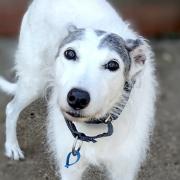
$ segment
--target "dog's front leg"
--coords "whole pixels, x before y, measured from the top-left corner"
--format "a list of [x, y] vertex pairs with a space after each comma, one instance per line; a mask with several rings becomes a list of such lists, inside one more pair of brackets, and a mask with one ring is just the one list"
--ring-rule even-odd
[[114, 159], [109, 163], [107, 163], [107, 168], [109, 171], [110, 176], [109, 174], [111, 180], [135, 180], [137, 175], [138, 170], [140, 165], [140, 163], [139, 159], [137, 155], [131, 156], [121, 155], [123, 156], [119, 156]]
[[17, 87], [14, 98], [7, 106], [6, 111], [6, 135], [5, 152], [6, 156], [14, 160], [17, 160], [25, 158], [24, 157], [23, 153], [20, 148], [17, 138], [16, 132], [17, 122], [19, 115], [24, 108], [26, 107], [37, 98], [39, 94], [38, 91], [38, 86], [32, 82], [27, 84], [23, 81], [19, 81]]

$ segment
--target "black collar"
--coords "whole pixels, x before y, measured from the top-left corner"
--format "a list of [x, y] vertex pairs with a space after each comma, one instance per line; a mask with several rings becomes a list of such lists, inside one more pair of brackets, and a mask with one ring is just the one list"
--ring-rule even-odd
[[108, 131], [105, 133], [100, 134], [96, 136], [87, 136], [87, 135], [83, 133], [78, 131], [74, 123], [71, 121], [67, 119], [65, 119], [68, 127], [72, 134], [74, 138], [76, 138], [81, 141], [90, 142], [96, 143], [97, 142], [96, 138], [97, 139], [104, 137], [108, 137], [112, 135], [113, 133], [113, 127], [112, 123], [115, 119], [116, 121], [124, 109], [129, 99], [130, 95], [135, 83], [135, 81], [127, 82], [127, 80], [124, 86], [124, 91], [121, 102], [119, 103], [118, 104], [118, 109], [116, 106], [116, 114], [113, 113], [113, 109], [110, 113], [107, 113], [107, 114], [104, 118], [96, 119], [86, 122], [88, 124], [106, 124], [108, 128]]

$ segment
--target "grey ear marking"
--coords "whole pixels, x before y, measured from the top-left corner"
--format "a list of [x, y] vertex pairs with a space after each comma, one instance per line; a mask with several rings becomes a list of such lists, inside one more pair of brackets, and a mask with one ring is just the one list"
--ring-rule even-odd
[[78, 29], [75, 25], [71, 24], [69, 24], [68, 27], [68, 32], [71, 33], [72, 33], [78, 30]]
[[144, 65], [146, 61], [146, 56], [144, 50], [145, 52], [145, 47], [144, 49], [143, 45], [140, 46], [136, 48], [132, 51], [130, 52], [130, 56], [131, 58], [134, 62], [135, 63], [140, 65]]
[[129, 53], [129, 54], [131, 61], [131, 66], [129, 76], [130, 79], [134, 79], [136, 78], [138, 74], [140, 74], [144, 68], [147, 58], [147, 46], [142, 40], [138, 39], [134, 40], [128, 40], [124, 43], [126, 43], [126, 48]]
[[145, 54], [140, 54], [136, 56], [134, 56], [134, 58], [135, 62], [139, 64], [143, 64], [144, 66], [146, 59], [146, 58]]
[[132, 40], [133, 39], [128, 39], [126, 42], [126, 48], [128, 51], [130, 55], [132, 62], [133, 60], [135, 64], [136, 63], [140, 65], [144, 65], [146, 61], [145, 49], [145, 45], [143, 43], [140, 39]]

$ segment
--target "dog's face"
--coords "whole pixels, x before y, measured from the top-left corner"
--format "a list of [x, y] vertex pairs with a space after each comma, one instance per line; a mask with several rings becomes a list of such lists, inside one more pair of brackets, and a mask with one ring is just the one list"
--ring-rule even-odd
[[127, 79], [127, 75], [130, 69], [131, 63], [131, 59], [129, 55], [129, 51], [126, 47], [125, 43], [121, 37], [117, 35], [100, 31], [80, 29], [75, 28], [70, 30], [68, 37], [64, 39], [59, 50], [56, 61], [55, 68], [55, 81], [58, 94], [58, 103], [61, 110], [68, 119], [74, 121], [86, 121], [92, 119], [96, 119], [104, 117], [107, 113], [119, 100], [122, 94], [125, 82]]

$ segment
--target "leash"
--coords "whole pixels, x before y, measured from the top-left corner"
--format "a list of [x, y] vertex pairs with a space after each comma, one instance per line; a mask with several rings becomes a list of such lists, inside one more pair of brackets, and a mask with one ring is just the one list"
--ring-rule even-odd
[[[97, 141], [97, 139], [107, 137], [113, 136], [112, 135], [114, 131], [112, 122], [118, 118], [122, 112], [126, 105], [129, 99], [130, 95], [135, 83], [135, 81], [130, 82], [132, 83], [126, 82], [125, 81], [124, 89], [123, 100], [119, 104], [121, 108], [121, 109], [118, 110], [120, 111], [118, 115], [118, 116], [111, 114], [111, 113], [104, 118], [92, 120], [88, 122], [85, 123], [90, 124], [103, 124], [107, 125], [107, 132], [94, 136], [88, 136], [84, 133], [78, 131], [74, 123], [66, 118], [65, 119], [67, 126], [75, 139], [75, 141], [73, 145], [72, 150], [67, 156], [65, 167], [68, 168], [73, 165], [77, 163], [80, 160], [81, 156], [80, 152], [82, 145], [83, 142], [86, 142], [91, 143], [89, 142], [96, 143]], [[72, 157], [76, 158], [74, 162], [70, 162], [72, 158]], [[79, 140], [81, 142], [78, 148], [76, 147], [78, 143]]]

